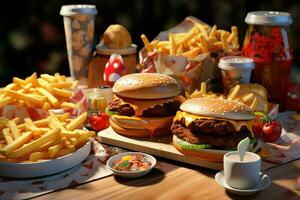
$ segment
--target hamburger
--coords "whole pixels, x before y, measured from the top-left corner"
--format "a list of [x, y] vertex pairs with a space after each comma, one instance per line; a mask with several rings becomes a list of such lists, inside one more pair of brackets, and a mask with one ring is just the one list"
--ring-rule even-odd
[[180, 104], [185, 100], [180, 94], [182, 92], [181, 87], [177, 81], [171, 77], [163, 74], [155, 73], [136, 73], [126, 75], [117, 80], [112, 88], [114, 95], [113, 101], [108, 104], [107, 113], [111, 115], [110, 122], [112, 128], [118, 133], [125, 136], [145, 138], [152, 137], [158, 137], [167, 135], [171, 133], [170, 129], [174, 116], [179, 109]]
[[252, 131], [253, 120], [255, 116], [250, 108], [246, 105], [242, 103], [234, 101], [214, 98], [196, 98], [185, 101], [182, 105], [174, 118], [172, 127], [171, 128], [173, 135], [173, 144], [178, 150], [184, 154], [199, 157], [207, 157], [211, 159], [221, 161], [223, 155], [215, 155], [211, 150], [212, 156], [206, 153], [210, 151], [203, 151], [203, 149], [215, 149], [224, 150], [235, 149], [240, 141], [246, 137], [253, 138]]

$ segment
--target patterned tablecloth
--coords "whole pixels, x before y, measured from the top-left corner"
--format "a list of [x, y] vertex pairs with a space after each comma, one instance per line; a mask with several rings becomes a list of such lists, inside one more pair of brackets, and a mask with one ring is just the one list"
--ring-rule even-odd
[[50, 176], [40, 178], [28, 179], [20, 179], [0, 178], [0, 199], [25, 199], [30, 198], [51, 192], [57, 190], [70, 187], [75, 187], [76, 185], [88, 182], [111, 175], [112, 173], [105, 165], [106, 161], [109, 156], [104, 148], [96, 141], [92, 139], [92, 149], [91, 153], [86, 160], [81, 163], [81, 164], [61, 173]]
[[[109, 156], [119, 152], [110, 152], [96, 141], [92, 139], [93, 146], [92, 151], [88, 158], [78, 166], [61, 173], [54, 175], [40, 178], [30, 179], [16, 179], [0, 178], [0, 199], [23, 199], [30, 198], [51, 192], [57, 190], [70, 187], [74, 187], [77, 185], [92, 181], [111, 175], [113, 173], [106, 167], [105, 163]], [[300, 158], [300, 121], [297, 121], [291, 118], [292, 112], [286, 112], [279, 114], [279, 119], [283, 127], [283, 132], [280, 139], [275, 144], [263, 143], [261, 150], [259, 153], [264, 161], [269, 164], [264, 169], [285, 163], [292, 160]]]

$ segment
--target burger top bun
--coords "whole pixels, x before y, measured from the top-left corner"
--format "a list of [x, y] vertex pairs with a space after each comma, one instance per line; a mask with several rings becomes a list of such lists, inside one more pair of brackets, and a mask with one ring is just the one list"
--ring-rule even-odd
[[163, 74], [155, 73], [137, 73], [133, 74], [129, 74], [122, 77], [116, 81], [113, 87], [113, 92], [118, 95], [124, 97], [140, 99], [155, 99], [168, 98], [176, 96], [181, 93], [181, 87], [177, 81], [171, 77]]
[[211, 98], [193, 98], [195, 99], [190, 99], [181, 104], [180, 108], [182, 111], [197, 115], [227, 119], [236, 120], [251, 120], [255, 118], [255, 116], [250, 108], [246, 105], [242, 103], [234, 101], [221, 99]]
[[111, 25], [107, 28], [102, 37], [103, 44], [104, 44], [109, 48], [113, 49], [128, 48], [131, 46], [132, 40], [130, 34], [126, 28], [121, 25], [117, 24], [113, 25]]

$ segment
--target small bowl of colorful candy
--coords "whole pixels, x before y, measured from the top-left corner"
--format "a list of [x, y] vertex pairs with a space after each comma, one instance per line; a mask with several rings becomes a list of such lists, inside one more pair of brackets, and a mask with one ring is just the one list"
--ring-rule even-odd
[[116, 175], [127, 178], [135, 178], [140, 177], [148, 173], [156, 164], [156, 159], [152, 156], [151, 155], [139, 152], [128, 152], [124, 153], [118, 154], [112, 157], [107, 161], [107, 165], [114, 173]]

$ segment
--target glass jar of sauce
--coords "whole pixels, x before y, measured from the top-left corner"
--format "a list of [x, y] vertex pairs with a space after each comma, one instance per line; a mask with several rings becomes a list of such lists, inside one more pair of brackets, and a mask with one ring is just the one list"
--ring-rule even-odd
[[289, 77], [293, 61], [293, 53], [289, 39], [289, 25], [292, 24], [292, 19], [290, 14], [285, 12], [265, 11], [257, 11], [255, 12], [251, 12], [247, 14], [245, 21], [248, 25], [248, 29], [245, 37], [242, 51], [242, 55], [253, 59], [255, 64], [255, 68], [253, 71], [251, 81], [257, 83], [261, 84], [268, 90], [268, 101], [275, 103], [279, 103], [281, 111], [285, 110], [287, 98]]

